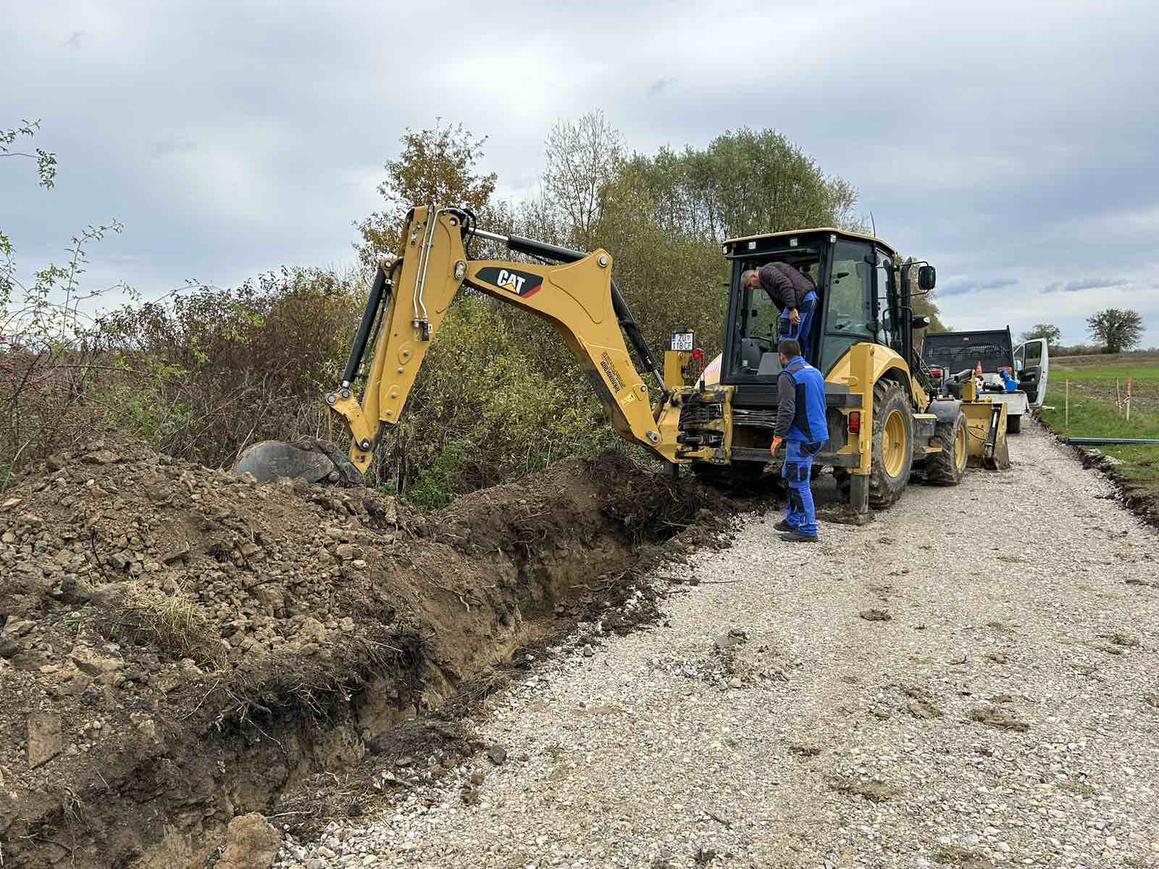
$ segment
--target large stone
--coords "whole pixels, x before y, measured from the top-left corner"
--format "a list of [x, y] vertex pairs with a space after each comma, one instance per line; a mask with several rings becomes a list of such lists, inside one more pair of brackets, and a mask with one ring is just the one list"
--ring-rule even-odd
[[216, 869], [268, 869], [273, 865], [282, 843], [282, 834], [278, 831], [259, 813], [255, 812], [233, 818], [227, 827], [225, 852], [216, 864]]
[[29, 767], [36, 768], [59, 754], [63, 747], [63, 739], [61, 719], [59, 715], [47, 713], [30, 713], [27, 719], [27, 755]]
[[78, 646], [73, 649], [70, 656], [72, 660], [81, 671], [91, 676], [97, 676], [117, 670], [121, 665], [120, 659], [102, 654], [87, 646]]
[[160, 559], [162, 563], [170, 565], [182, 561], [187, 561], [190, 557], [190, 547], [187, 541], [182, 540], [176, 544], [173, 548], [165, 552]]

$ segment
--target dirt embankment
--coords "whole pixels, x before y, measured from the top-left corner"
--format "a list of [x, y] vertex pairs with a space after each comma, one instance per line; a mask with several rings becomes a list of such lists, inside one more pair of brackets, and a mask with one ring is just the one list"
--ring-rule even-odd
[[1057, 435], [1058, 442], [1072, 449], [1084, 467], [1100, 471], [1113, 483], [1124, 506], [1154, 527], [1159, 528], [1159, 496], [1154, 489], [1120, 473], [1118, 466], [1120, 462], [1097, 449], [1068, 444], [1065, 436]]
[[[662, 542], [718, 523], [733, 507], [709, 490], [642, 472], [621, 455], [562, 463], [517, 484], [476, 493], [437, 513], [416, 513], [371, 490], [258, 484], [110, 440], [52, 459], [0, 498], [0, 851], [7, 865], [58, 866], [202, 865], [216, 853], [227, 822], [254, 809], [301, 822], [317, 815], [301, 801], [321, 773], [372, 762], [377, 755], [411, 751], [432, 731], [455, 737], [431, 716], [455, 697], [457, 709], [486, 688], [488, 668], [505, 663], [516, 649], [561, 635], [580, 617], [625, 593], [634, 568]], [[330, 802], [357, 812], [364, 795], [331, 787]]]

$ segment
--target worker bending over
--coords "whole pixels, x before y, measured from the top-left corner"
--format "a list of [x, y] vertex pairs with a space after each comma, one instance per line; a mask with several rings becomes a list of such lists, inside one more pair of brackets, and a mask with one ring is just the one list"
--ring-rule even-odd
[[815, 542], [818, 538], [814, 504], [810, 486], [813, 459], [823, 448], [828, 438], [826, 411], [825, 382], [823, 375], [803, 359], [800, 342], [786, 338], [778, 344], [778, 353], [782, 368], [777, 383], [778, 406], [775, 430], [769, 453], [775, 454], [782, 441], [787, 445], [782, 474], [788, 488], [788, 500], [785, 519], [774, 527], [784, 533], [781, 538], [793, 542]]
[[792, 266], [779, 262], [771, 262], [756, 270], [746, 270], [741, 277], [741, 286], [747, 289], [763, 288], [780, 310], [779, 337], [795, 339], [801, 344], [803, 356], [809, 357], [812, 322], [818, 299], [815, 285], [808, 276]]

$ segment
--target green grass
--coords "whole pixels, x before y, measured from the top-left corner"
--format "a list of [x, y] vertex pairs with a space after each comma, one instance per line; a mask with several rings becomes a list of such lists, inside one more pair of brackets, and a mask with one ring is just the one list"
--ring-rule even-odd
[[[1118, 356], [1104, 359], [1085, 357], [1073, 360], [1062, 358], [1051, 361], [1047, 400], [1042, 415], [1045, 422], [1060, 434], [1076, 437], [1159, 437], [1159, 356]], [[1122, 463], [1114, 468], [1130, 489], [1159, 505], [1159, 446], [1098, 446], [1103, 454]], [[1120, 396], [1125, 397], [1128, 377], [1133, 379], [1133, 395], [1130, 421], [1116, 404], [1116, 383]], [[1067, 380], [1069, 380], [1069, 416], [1067, 410]]]

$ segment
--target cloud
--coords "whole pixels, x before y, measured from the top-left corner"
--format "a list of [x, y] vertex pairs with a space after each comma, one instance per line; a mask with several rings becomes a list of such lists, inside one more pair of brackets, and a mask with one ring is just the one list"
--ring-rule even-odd
[[[381, 201], [374, 190], [404, 128], [429, 126], [437, 115], [487, 137], [482, 168], [496, 173], [505, 196], [537, 190], [545, 135], [554, 122], [600, 107], [635, 151], [706, 144], [725, 129], [773, 127], [787, 135], [827, 172], [851, 181], [860, 191], [859, 209], [892, 244], [939, 267], [941, 308], [954, 326], [1009, 321], [1016, 331], [1050, 317], [1079, 340], [1098, 291], [1127, 293], [1148, 324], [1147, 345], [1159, 340], [1159, 257], [1154, 242], [1159, 223], [1159, 92], [1153, 86], [1159, 5], [1143, 0], [944, 4], [897, 0], [811, 4], [726, 0], [710, 14], [692, 0], [545, 4], [532, 18], [516, 0], [471, 5], [435, 0], [408, 9], [409, 32], [440, 33], [452, 19], [470, 47], [424, 67], [418, 43], [380, 50], [395, 14], [384, 4], [302, 4], [272, 12], [263, 0], [218, 4], [172, 0], [158, 10], [143, 0], [98, 4], [74, 2], [7, 4], [0, 80], [22, 82], [0, 93], [0, 117], [44, 119], [36, 144], [59, 155], [58, 186], [49, 194], [15, 172], [5, 179], [4, 226], [28, 258], [54, 256], [80, 226], [117, 216], [126, 230], [93, 250], [92, 275], [107, 255], [112, 279], [164, 290], [191, 276], [225, 285], [281, 264], [351, 263], [354, 225]], [[740, 19], [750, 33], [794, 33], [760, 63], [730, 49]], [[905, 21], [905, 49], [890, 52], [898, 21]], [[597, 44], [575, 40], [580, 32], [601, 34]]]
[[1074, 279], [1064, 282], [1058, 281], [1047, 284], [1043, 289], [1043, 293], [1054, 293], [1061, 292], [1070, 293], [1093, 289], [1108, 289], [1126, 287], [1131, 282], [1122, 278], [1109, 278], [1089, 277], [1091, 278]]
[[198, 148], [197, 143], [190, 139], [179, 136], [171, 136], [151, 143], [150, 152], [156, 157], [165, 157], [172, 154], [193, 151]]
[[937, 292], [941, 297], [960, 295], [977, 292], [1007, 288], [1018, 284], [1018, 279], [1010, 277], [1001, 277], [986, 279], [977, 279], [961, 276], [955, 276], [944, 282], [939, 283]]
[[676, 81], [675, 77], [670, 76], [666, 76], [657, 79], [649, 85], [646, 92], [648, 96], [656, 96], [666, 90]]

